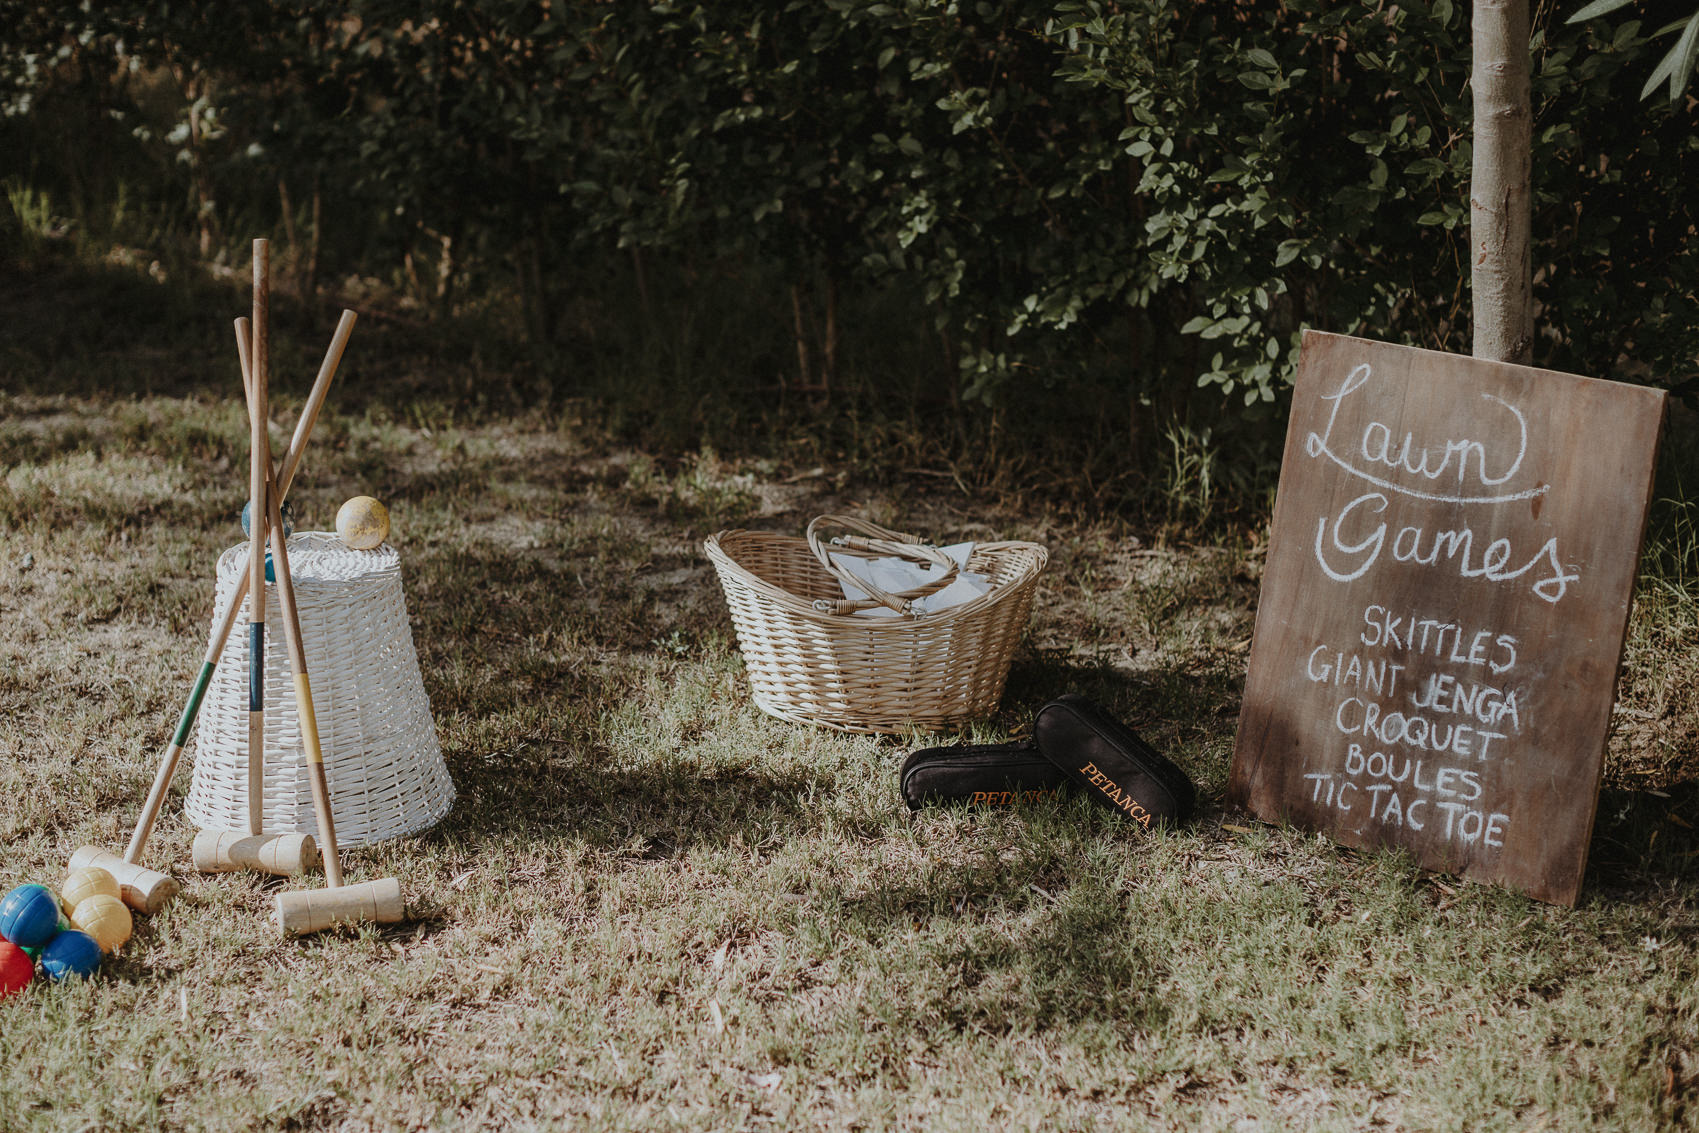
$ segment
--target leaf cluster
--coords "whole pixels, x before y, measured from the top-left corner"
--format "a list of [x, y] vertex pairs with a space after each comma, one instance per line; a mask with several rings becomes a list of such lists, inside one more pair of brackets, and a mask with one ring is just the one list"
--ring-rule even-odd
[[[278, 0], [230, 12], [153, 0], [75, 8], [0, 0], [0, 141], [28, 157], [30, 176], [112, 198], [145, 167], [161, 229], [242, 232], [293, 221], [277, 203], [322, 198], [325, 269], [344, 273], [403, 262], [437, 280], [431, 300], [449, 312], [472, 296], [516, 295], [533, 340], [556, 340], [582, 264], [617, 249], [667, 256], [695, 286], [726, 286], [722, 265], [757, 261], [798, 283], [905, 289], [944, 343], [959, 393], [991, 399], [1012, 380], [1065, 384], [1110, 359], [1140, 397], [1181, 405], [1194, 385], [1217, 389], [1252, 416], [1268, 412], [1293, 371], [1300, 329], [1314, 327], [1445, 349], [1465, 349], [1468, 305], [1469, 41], [1466, 7], [1442, 0], [1258, 3], [1161, 0], [790, 0], [783, 3], [518, 0], [472, 5], [444, 0]], [[1693, 194], [1697, 142], [1683, 106], [1627, 112], [1655, 46], [1633, 21], [1611, 30], [1539, 7], [1534, 40], [1537, 362], [1588, 373], [1675, 379], [1699, 356]], [[67, 106], [112, 144], [90, 155], [65, 137]]]

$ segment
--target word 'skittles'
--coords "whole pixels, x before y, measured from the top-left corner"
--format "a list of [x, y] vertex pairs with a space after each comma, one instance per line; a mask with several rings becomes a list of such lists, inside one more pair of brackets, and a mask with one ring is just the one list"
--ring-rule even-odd
[[1377, 603], [1364, 608], [1363, 619], [1366, 627], [1358, 639], [1366, 646], [1430, 656], [1458, 664], [1485, 665], [1496, 675], [1504, 673], [1516, 664], [1516, 637], [1484, 629], [1467, 634], [1459, 625], [1432, 618], [1419, 619], [1413, 614], [1398, 615]]
[[1078, 770], [1088, 777], [1092, 785], [1101, 791], [1113, 805], [1148, 828], [1151, 821], [1151, 814], [1130, 794], [1124, 793], [1121, 788], [1096, 768], [1094, 762], [1089, 762]]
[[[1338, 453], [1329, 445], [1342, 403], [1373, 377], [1368, 363], [1356, 366], [1334, 392], [1320, 395], [1332, 404], [1325, 427], [1305, 437], [1305, 453], [1312, 458], [1325, 458], [1371, 488], [1343, 504], [1331, 519], [1319, 518], [1313, 553], [1325, 576], [1346, 583], [1366, 575], [1388, 548], [1395, 561], [1430, 567], [1452, 563], [1461, 577], [1508, 583], [1543, 565], [1544, 574], [1530, 585], [1535, 596], [1555, 605], [1579, 577], [1561, 559], [1556, 538], [1548, 538], [1531, 557], [1514, 566], [1515, 552], [1509, 539], [1497, 537], [1478, 549], [1474, 530], [1466, 525], [1431, 531], [1413, 523], [1397, 527], [1372, 517], [1386, 511], [1394, 496], [1446, 504], [1496, 506], [1542, 496], [1550, 490], [1546, 483], [1518, 491], [1500, 490], [1519, 471], [1528, 450], [1527, 420], [1517, 407], [1489, 393], [1481, 397], [1512, 415], [1518, 428], [1515, 455], [1490, 452], [1485, 442], [1466, 437], [1419, 448], [1412, 432], [1395, 444], [1390, 425], [1370, 419], [1356, 449]], [[1455, 478], [1455, 487], [1437, 482]]]

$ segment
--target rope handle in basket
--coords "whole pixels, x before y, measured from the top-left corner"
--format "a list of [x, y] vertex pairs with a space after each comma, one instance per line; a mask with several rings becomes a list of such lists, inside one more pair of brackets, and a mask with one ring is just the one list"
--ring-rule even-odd
[[[920, 616], [913, 605], [914, 600], [938, 592], [954, 581], [959, 569], [958, 564], [940, 549], [925, 543], [917, 537], [889, 530], [855, 517], [824, 514], [810, 522], [806, 534], [810, 548], [825, 569], [839, 580], [868, 594], [869, 598], [857, 600], [816, 599], [812, 604], [818, 612], [845, 615], [882, 605], [908, 617]], [[945, 568], [941, 575], [920, 586], [895, 592], [883, 590], [840, 566], [822, 544], [820, 532], [821, 527], [841, 527], [860, 534], [841, 535], [832, 539], [831, 544], [839, 553], [865, 559], [880, 557], [898, 557], [913, 562]]]

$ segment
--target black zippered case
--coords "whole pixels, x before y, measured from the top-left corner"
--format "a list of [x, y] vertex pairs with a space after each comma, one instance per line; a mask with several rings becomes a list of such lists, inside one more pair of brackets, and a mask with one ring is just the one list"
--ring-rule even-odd
[[960, 745], [922, 749], [909, 754], [902, 765], [899, 778], [902, 794], [911, 811], [932, 803], [998, 807], [1025, 805], [1049, 799], [1072, 782], [1064, 772], [1041, 754], [1032, 740], [998, 744]]
[[1039, 712], [1034, 725], [1034, 739], [1039, 752], [1096, 802], [1147, 828], [1155, 821], [1183, 822], [1191, 815], [1196, 803], [1195, 787], [1182, 770], [1096, 703], [1076, 694], [1066, 694], [1046, 704]]

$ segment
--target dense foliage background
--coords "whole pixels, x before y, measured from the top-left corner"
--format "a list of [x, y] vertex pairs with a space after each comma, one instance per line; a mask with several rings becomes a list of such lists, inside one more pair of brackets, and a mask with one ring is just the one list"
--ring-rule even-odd
[[[241, 7], [163, 2], [52, 5], [0, 0], [0, 159], [6, 191], [0, 239], [15, 250], [55, 236], [118, 252], [166, 277], [203, 263], [239, 271], [251, 235], [278, 239], [288, 287], [349, 302], [380, 288], [427, 319], [478, 318], [523, 351], [543, 390], [573, 390], [610, 336], [662, 350], [681, 373], [715, 356], [714, 380], [850, 403], [901, 396], [922, 407], [1048, 396], [1142, 444], [1166, 430], [1177, 460], [1194, 441], [1276, 415], [1303, 326], [1466, 352], [1468, 346], [1467, 179], [1470, 160], [1468, 4], [1241, 0], [792, 0], [643, 3], [608, 0], [272, 2]], [[1624, 15], [1567, 26], [1570, 9], [1539, 2], [1534, 16], [1536, 365], [1668, 385], [1684, 381], [1699, 354], [1695, 235], [1699, 148], [1691, 100], [1637, 102], [1647, 76], [1668, 47]]]

